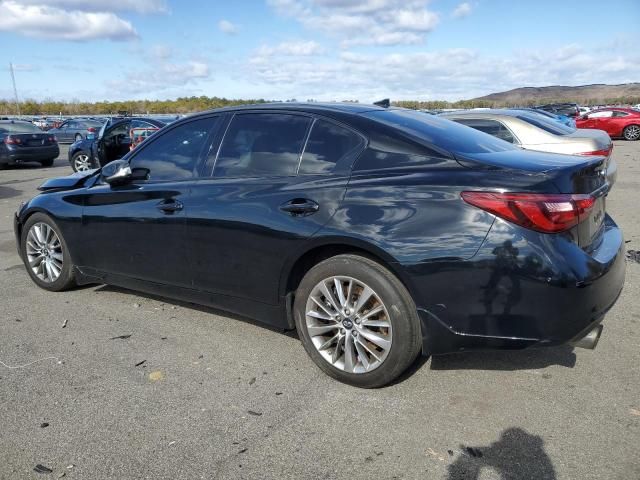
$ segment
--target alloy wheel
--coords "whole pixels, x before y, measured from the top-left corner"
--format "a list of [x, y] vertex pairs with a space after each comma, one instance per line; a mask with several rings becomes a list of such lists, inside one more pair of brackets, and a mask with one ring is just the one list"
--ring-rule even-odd
[[363, 282], [351, 277], [335, 276], [323, 280], [314, 287], [307, 301], [305, 318], [307, 330], [312, 343], [324, 359], [335, 367], [345, 372], [359, 374], [369, 372], [382, 365], [389, 353], [392, 343], [392, 327], [390, 317], [386, 307], [377, 293]]
[[77, 155], [74, 159], [74, 166], [76, 171], [86, 171], [91, 169], [90, 161], [89, 160], [89, 156], [85, 154], [79, 154], [81, 155]]
[[54, 283], [59, 277], [63, 268], [63, 262], [64, 260], [61, 241], [59, 237], [52, 227], [43, 222], [33, 224], [27, 235], [26, 246], [26, 253], [29, 266], [34, 274], [41, 280], [47, 283]]
[[638, 140], [640, 137], [640, 126], [635, 125], [631, 125], [631, 126], [626, 127], [624, 131], [624, 136], [626, 140]]

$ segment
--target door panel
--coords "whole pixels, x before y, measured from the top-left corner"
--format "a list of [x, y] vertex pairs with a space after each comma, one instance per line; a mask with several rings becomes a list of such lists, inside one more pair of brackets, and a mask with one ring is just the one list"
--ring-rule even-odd
[[[189, 213], [187, 220], [187, 238], [194, 276], [194, 287], [201, 290], [273, 304], [278, 302], [278, 281], [284, 264], [288, 256], [301, 249], [308, 239], [330, 220], [342, 200], [349, 176], [309, 176], [299, 177], [214, 179], [201, 180], [195, 183], [185, 206]], [[305, 214], [292, 212], [279, 208], [292, 200], [310, 200], [318, 205], [317, 212]]]
[[105, 184], [90, 187], [84, 201], [82, 246], [77, 260], [80, 266], [94, 268], [103, 272], [118, 274], [140, 279], [175, 285], [187, 285], [191, 283], [184, 244], [185, 236], [185, 210], [167, 210], [162, 207], [175, 202], [181, 202], [189, 195], [188, 182], [152, 184], [132, 184], [115, 188]]

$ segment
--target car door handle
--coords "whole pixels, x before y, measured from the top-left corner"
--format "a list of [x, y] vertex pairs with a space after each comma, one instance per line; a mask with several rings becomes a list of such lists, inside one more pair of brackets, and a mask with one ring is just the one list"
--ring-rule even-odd
[[157, 204], [156, 207], [157, 208], [165, 213], [172, 213], [183, 209], [183, 205], [180, 201], [173, 199], [167, 199]]
[[300, 198], [296, 199], [293, 199], [283, 204], [279, 207], [281, 211], [289, 213], [292, 215], [309, 215], [314, 213], [319, 210], [319, 205], [312, 200]]

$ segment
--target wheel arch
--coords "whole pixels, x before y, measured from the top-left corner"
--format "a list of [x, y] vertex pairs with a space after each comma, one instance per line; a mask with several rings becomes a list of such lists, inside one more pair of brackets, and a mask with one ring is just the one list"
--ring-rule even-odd
[[405, 287], [414, 298], [414, 290], [407, 276], [403, 273], [399, 263], [389, 254], [375, 245], [359, 239], [339, 238], [328, 238], [312, 243], [302, 252], [285, 264], [281, 276], [279, 293], [281, 297], [289, 297], [291, 302], [299, 284], [306, 273], [318, 263], [331, 257], [343, 254], [356, 254], [370, 259], [380, 264], [392, 273]]

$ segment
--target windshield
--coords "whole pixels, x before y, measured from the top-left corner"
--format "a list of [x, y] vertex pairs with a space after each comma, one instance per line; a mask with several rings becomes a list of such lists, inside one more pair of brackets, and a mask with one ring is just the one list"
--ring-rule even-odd
[[446, 151], [456, 153], [488, 153], [499, 152], [518, 149], [514, 145], [490, 135], [446, 119], [410, 110], [392, 109], [394, 110], [379, 110], [367, 112], [362, 115], [400, 129], [414, 136], [422, 139]]
[[523, 112], [523, 113], [517, 115], [517, 118], [555, 135], [565, 135], [570, 134], [576, 131], [576, 128], [567, 125], [563, 123], [546, 118], [536, 114]]
[[0, 123], [0, 133], [44, 133], [41, 129], [31, 123], [25, 122], [9, 122], [7, 123]]

